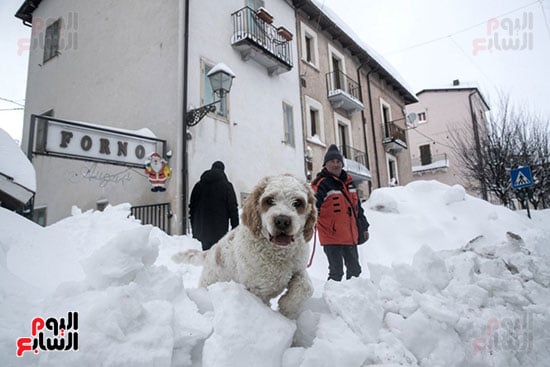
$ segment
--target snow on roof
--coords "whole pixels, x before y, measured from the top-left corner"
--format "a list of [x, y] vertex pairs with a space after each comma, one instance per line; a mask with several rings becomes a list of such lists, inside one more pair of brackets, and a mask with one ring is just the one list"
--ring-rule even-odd
[[15, 140], [6, 132], [0, 128], [0, 155], [3, 159], [0, 159], [0, 173], [13, 179], [14, 182], [34, 192], [36, 191], [36, 178], [34, 168]]
[[447, 91], [455, 91], [476, 90], [478, 91], [480, 97], [487, 108], [487, 109], [491, 109], [489, 105], [485, 99], [481, 91], [479, 84], [475, 81], [467, 81], [465, 82], [457, 80], [450, 84], [446, 84], [438, 86], [428, 87], [430, 88], [424, 88], [416, 93], [417, 96], [422, 93], [428, 92]]
[[335, 12], [319, 0], [311, 0], [316, 6], [350, 37], [365, 51], [386, 71], [399, 83], [414, 97], [417, 93], [414, 93], [412, 88], [392, 65], [381, 55], [367, 43], [350, 28], [345, 21], [340, 18]]

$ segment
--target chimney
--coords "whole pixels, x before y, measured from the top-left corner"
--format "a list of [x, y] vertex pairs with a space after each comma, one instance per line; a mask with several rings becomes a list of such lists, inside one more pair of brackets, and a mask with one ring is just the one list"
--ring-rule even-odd
[[460, 83], [459, 79], [455, 79], [454, 81], [453, 79], [453, 86], [458, 86]]

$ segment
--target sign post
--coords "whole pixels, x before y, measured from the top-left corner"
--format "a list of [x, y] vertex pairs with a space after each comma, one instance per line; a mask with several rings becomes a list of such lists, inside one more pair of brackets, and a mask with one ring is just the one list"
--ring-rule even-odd
[[[523, 189], [529, 187], [533, 185], [533, 180], [531, 170], [529, 166], [525, 166], [510, 171], [511, 180], [512, 188], [515, 189]], [[529, 207], [528, 197], [527, 199], [527, 213], [529, 218], [531, 219]]]

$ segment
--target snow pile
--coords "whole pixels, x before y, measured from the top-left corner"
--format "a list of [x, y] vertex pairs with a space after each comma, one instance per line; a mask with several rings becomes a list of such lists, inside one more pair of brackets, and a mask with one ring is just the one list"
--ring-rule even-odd
[[[417, 182], [406, 186], [376, 190], [365, 206], [371, 225], [371, 240], [359, 248], [364, 270], [362, 277], [340, 282], [326, 282], [327, 269], [323, 251], [317, 247], [313, 267], [309, 269], [316, 289], [297, 320], [288, 320], [235, 283], [218, 283], [206, 289], [196, 288], [201, 268], [175, 264], [170, 261], [171, 254], [186, 248], [200, 248], [200, 244], [187, 236], [168, 236], [156, 228], [141, 225], [129, 215], [129, 205], [109, 207], [103, 213], [74, 211], [73, 216], [46, 228], [42, 228], [6, 210], [0, 209], [0, 365], [5, 366], [285, 366], [460, 366], [483, 365], [514, 366], [542, 366], [550, 357], [550, 249], [550, 211], [535, 211], [531, 222], [522, 212], [513, 212], [470, 197], [458, 186], [451, 187], [434, 182]], [[36, 317], [65, 318], [69, 312], [78, 312], [78, 351], [26, 351], [21, 358], [16, 358], [16, 341], [31, 336], [31, 320]]]
[[4, 130], [0, 128], [0, 156], [4, 158], [0, 162], [0, 173], [12, 179], [16, 183], [33, 192], [36, 192], [36, 177], [34, 168], [16, 141]]

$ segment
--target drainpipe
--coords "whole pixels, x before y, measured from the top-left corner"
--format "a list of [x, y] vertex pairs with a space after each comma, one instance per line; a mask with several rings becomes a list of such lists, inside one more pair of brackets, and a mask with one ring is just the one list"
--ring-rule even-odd
[[[477, 124], [477, 120], [473, 106], [472, 97], [479, 92], [476, 90], [469, 94], [468, 99], [469, 97], [469, 105], [471, 114], [472, 126], [473, 124], [474, 137], [476, 148], [477, 157], [480, 171], [483, 169], [482, 160], [481, 145], [478, 126]], [[484, 200], [488, 200], [487, 192], [484, 180], [480, 180], [482, 197]], [[483, 172], [479, 172], [484, 176], [485, 176]]]
[[[364, 111], [362, 108], [361, 112], [361, 116], [363, 127], [363, 134], [365, 150], [365, 161], [366, 167], [370, 170], [369, 158], [368, 151], [368, 143], [366, 129], [367, 131], [367, 123]], [[361, 75], [360, 70], [366, 65], [368, 61], [361, 64], [356, 70], [357, 74], [357, 78], [359, 86], [359, 96], [361, 101], [363, 102], [363, 94], [361, 82]], [[369, 179], [369, 196], [372, 190], [372, 183]]]
[[[363, 134], [365, 149], [365, 157], [366, 161], [365, 161], [367, 168], [371, 169], [370, 168], [368, 157], [367, 141], [366, 126], [366, 120], [364, 112], [364, 109], [361, 110], [361, 115], [363, 126]], [[361, 76], [360, 71], [366, 64], [367, 63], [362, 63], [356, 70], [357, 74], [357, 78], [359, 86], [359, 97], [362, 102], [363, 100], [363, 95], [361, 81]]]
[[375, 164], [377, 175], [377, 187], [380, 188], [381, 186], [380, 175], [379, 162], [377, 145], [375, 124], [374, 119], [372, 99], [370, 78], [372, 73], [374, 73], [379, 69], [376, 67], [372, 69], [367, 73], [367, 85], [369, 104], [370, 116], [371, 124], [373, 139], [373, 143], [375, 160]]
[[183, 55], [183, 87], [182, 128], [182, 172], [181, 170], [182, 183], [181, 212], [180, 212], [182, 224], [182, 230], [181, 232], [184, 236], [187, 232], [187, 223], [188, 217], [187, 213], [188, 171], [187, 137], [187, 124], [186, 120], [188, 99], [188, 90], [187, 86], [188, 82], [188, 75], [189, 33], [189, 4], [190, 0], [186, 0], [185, 3], [184, 28], [184, 33], [183, 40], [184, 44]]

